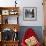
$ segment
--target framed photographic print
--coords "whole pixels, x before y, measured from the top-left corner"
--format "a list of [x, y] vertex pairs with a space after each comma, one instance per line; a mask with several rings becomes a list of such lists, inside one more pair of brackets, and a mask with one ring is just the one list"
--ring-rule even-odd
[[9, 10], [2, 10], [2, 15], [9, 15]]
[[37, 8], [35, 7], [24, 7], [23, 10], [23, 18], [24, 20], [28, 20], [29, 22], [29, 20], [33, 21], [37, 19]]

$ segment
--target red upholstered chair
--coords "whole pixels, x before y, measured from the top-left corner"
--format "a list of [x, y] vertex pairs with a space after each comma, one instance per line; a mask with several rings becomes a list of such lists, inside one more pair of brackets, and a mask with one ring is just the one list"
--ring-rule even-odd
[[[28, 28], [25, 33], [23, 38], [22, 39], [21, 45], [23, 46], [27, 46], [27, 43], [26, 45], [25, 40], [33, 36], [37, 39], [36, 37], [37, 37], [36, 33], [32, 30], [34, 29]], [[34, 46], [41, 46], [40, 42], [37, 40], [38, 41], [36, 45]]]

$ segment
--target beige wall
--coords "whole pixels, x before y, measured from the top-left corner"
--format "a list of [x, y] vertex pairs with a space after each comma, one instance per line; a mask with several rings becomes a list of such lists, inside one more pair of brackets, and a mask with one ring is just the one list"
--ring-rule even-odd
[[45, 46], [46, 46], [46, 0], [43, 1], [44, 11], [44, 34], [45, 38], [44, 36], [45, 41], [43, 42], [45, 42]]
[[45, 3], [43, 3], [44, 9], [44, 26], [46, 26], [46, 0], [42, 1]]

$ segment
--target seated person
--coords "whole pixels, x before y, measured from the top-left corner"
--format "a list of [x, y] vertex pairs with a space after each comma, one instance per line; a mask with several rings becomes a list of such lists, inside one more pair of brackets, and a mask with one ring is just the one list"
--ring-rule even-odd
[[38, 41], [36, 33], [30, 28], [28, 29], [26, 30], [28, 31], [26, 31], [21, 43], [22, 46], [41, 46], [40, 42]]

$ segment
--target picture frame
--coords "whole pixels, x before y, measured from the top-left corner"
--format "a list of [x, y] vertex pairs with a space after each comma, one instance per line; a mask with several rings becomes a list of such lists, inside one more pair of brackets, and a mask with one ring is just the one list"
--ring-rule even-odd
[[2, 10], [2, 15], [9, 15], [9, 10]]
[[37, 8], [35, 7], [23, 7], [23, 19], [29, 21], [33, 21], [37, 20]]
[[17, 15], [19, 13], [15, 10], [10, 10], [9, 13], [11, 15]]

